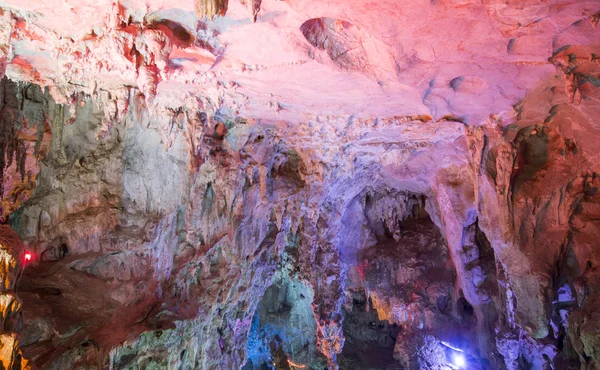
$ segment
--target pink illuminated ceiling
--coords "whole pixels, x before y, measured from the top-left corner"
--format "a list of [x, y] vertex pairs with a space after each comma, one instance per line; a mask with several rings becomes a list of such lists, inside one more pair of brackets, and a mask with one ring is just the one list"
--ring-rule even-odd
[[[200, 93], [215, 100], [229, 101], [248, 117], [291, 119], [312, 117], [324, 114], [365, 116], [424, 115], [438, 119], [449, 114], [474, 124], [485, 122], [492, 113], [510, 121], [512, 105], [556, 74], [556, 67], [547, 61], [557, 49], [576, 39], [578, 44], [599, 43], [598, 32], [591, 32], [592, 25], [578, 26], [577, 22], [598, 11], [599, 0], [531, 1], [477, 0], [353, 1], [265, 0], [256, 24], [252, 22], [251, 5], [232, 0], [226, 17], [197, 23], [193, 0], [124, 0], [118, 5], [108, 0], [7, 0], [6, 4], [20, 15], [13, 28], [7, 73], [9, 77], [34, 80], [54, 87], [53, 93], [59, 98], [80, 91], [92, 93], [102, 89], [111, 91], [124, 86], [138, 86], [154, 103], [176, 107], [182, 105], [182, 101]], [[134, 43], [146, 62], [152, 60], [157, 76], [145, 78], [128, 53]], [[180, 32], [166, 45], [148, 33], [147, 28], [159, 24]], [[321, 18], [321, 29], [311, 30], [318, 22], [303, 24], [312, 18]]]

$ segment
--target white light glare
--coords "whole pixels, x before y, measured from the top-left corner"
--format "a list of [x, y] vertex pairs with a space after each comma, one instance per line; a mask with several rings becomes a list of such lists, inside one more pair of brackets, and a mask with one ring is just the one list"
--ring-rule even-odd
[[466, 360], [465, 362], [465, 357], [461, 354], [460, 353], [456, 353], [453, 357], [453, 361], [456, 367], [457, 366], [458, 368], [462, 368], [465, 366]]

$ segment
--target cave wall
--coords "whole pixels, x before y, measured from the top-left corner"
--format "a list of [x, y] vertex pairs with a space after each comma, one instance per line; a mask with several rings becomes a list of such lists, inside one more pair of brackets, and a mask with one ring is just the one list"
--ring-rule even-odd
[[[440, 341], [448, 341], [442, 331], [465, 330], [465, 337], [453, 336], [454, 343], [470, 348], [473, 361], [514, 369], [526, 360], [539, 366], [557, 354], [559, 345], [574, 348], [564, 361], [594, 361], [592, 341], [571, 333], [583, 323], [567, 324], [565, 312], [575, 311], [569, 321], [593, 305], [593, 241], [597, 178], [590, 162], [568, 142], [550, 122], [490, 132], [447, 121], [425, 125], [420, 122], [383, 121], [364, 138], [360, 132], [374, 123], [365, 120], [354, 127], [339, 126], [348, 140], [359, 144], [325, 153], [316, 145], [307, 150], [297, 145], [299, 135], [315, 140], [308, 129], [299, 129], [293, 141], [281, 132], [291, 128], [245, 121], [217, 114], [206, 119], [203, 153], [190, 153], [190, 125], [202, 125], [202, 111], [185, 122], [169, 148], [162, 142], [156, 119], [137, 115], [138, 107], [99, 140], [88, 139], [103, 115], [94, 107], [55, 129], [33, 193], [9, 219], [38, 259], [24, 274], [20, 287], [26, 319], [22, 342], [25, 355], [44, 368], [98, 367], [129, 368], [175, 367], [202, 368], [238, 366], [246, 361], [247, 339], [261, 297], [281, 267], [282, 252], [290, 242], [296, 245], [290, 269], [314, 289], [315, 345], [333, 367], [344, 346], [344, 308], [354, 291], [366, 292], [369, 306], [380, 320], [403, 327], [392, 352], [398, 359], [411, 357], [429, 339], [427, 329]], [[406, 222], [436, 230], [439, 248], [434, 258], [418, 248], [419, 241], [406, 242], [405, 248], [419, 255], [411, 260], [428, 265], [420, 275], [411, 276], [402, 260], [387, 267], [380, 265], [379, 258], [399, 258], [389, 249], [411, 231]], [[545, 159], [515, 191], [518, 161], [536, 162], [534, 151], [539, 149]], [[420, 301], [404, 295], [397, 279], [425, 285], [426, 306], [418, 307]], [[578, 302], [557, 306], [553, 303], [561, 287], [580, 297]], [[438, 139], [417, 141], [411, 133], [443, 131]], [[529, 241], [546, 237], [554, 242], [543, 244], [545, 261]], [[440, 268], [445, 288], [436, 288], [431, 269]], [[230, 128], [224, 137], [213, 134], [215, 121]], [[231, 149], [238, 131], [246, 143], [237, 153]], [[547, 187], [560, 182], [543, 178], [554, 173], [564, 179], [559, 188]], [[461, 298], [472, 311], [470, 320], [463, 318]], [[387, 162], [390, 154], [406, 153], [404, 161]], [[527, 225], [531, 211], [542, 213], [531, 226]], [[547, 164], [567, 166], [571, 171], [553, 171]], [[206, 162], [193, 169], [194, 155]], [[439, 267], [434, 267], [437, 256], [447, 255]], [[416, 340], [409, 331], [426, 329]], [[328, 167], [316, 162], [323, 157], [330, 159]], [[384, 200], [372, 207], [373, 197]]]

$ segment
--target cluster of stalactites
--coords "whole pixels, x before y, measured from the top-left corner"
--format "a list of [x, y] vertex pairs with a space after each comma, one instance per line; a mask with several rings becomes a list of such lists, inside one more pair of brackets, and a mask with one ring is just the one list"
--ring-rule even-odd
[[226, 14], [228, 7], [228, 0], [195, 0], [195, 8], [197, 16], [201, 18], [207, 17], [212, 19], [216, 16], [223, 16]]
[[[217, 16], [224, 16], [228, 9], [228, 0], [195, 0], [195, 7], [196, 13], [199, 18], [203, 18], [207, 17], [211, 19]], [[256, 23], [259, 12], [260, 12], [262, 0], [252, 0], [252, 9], [253, 21]], [[242, 4], [245, 4], [245, 0], [241, 0]]]

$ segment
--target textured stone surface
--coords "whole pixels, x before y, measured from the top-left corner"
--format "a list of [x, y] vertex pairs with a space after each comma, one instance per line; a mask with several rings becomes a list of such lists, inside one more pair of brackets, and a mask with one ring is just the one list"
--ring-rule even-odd
[[[138, 0], [120, 2], [44, 0], [27, 2], [9, 0], [0, 5], [0, 147], [2, 216], [19, 234], [35, 258], [25, 269], [18, 289], [25, 321], [19, 344], [34, 367], [46, 369], [338, 369], [450, 369], [461, 355], [470, 369], [594, 369], [600, 367], [600, 346], [596, 307], [599, 299], [600, 181], [600, 37], [598, 1], [352, 1], [247, 1], [213, 2]], [[15, 336], [2, 337], [4, 360], [12, 351]], [[6, 267], [2, 272], [12, 284], [14, 272]], [[14, 296], [7, 296], [2, 307], [14, 306]], [[3, 316], [5, 327], [15, 321]]]

